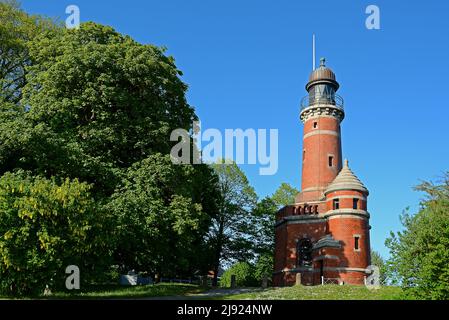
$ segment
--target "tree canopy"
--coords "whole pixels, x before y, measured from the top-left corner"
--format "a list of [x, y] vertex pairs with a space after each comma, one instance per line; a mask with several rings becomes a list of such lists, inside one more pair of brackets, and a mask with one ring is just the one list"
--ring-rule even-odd
[[[49, 180], [45, 178], [29, 176], [26, 172], [20, 171], [13, 174], [8, 172], [0, 178], [0, 236], [0, 291], [7, 293], [21, 295], [42, 292], [46, 285], [61, 288], [65, 274], [65, 268], [69, 265], [76, 265], [85, 270], [102, 269], [109, 261], [105, 260], [108, 256], [109, 245], [106, 239], [110, 233], [107, 229], [106, 215], [98, 208], [90, 193], [91, 186], [76, 180], [68, 180], [58, 182], [54, 179]], [[83, 279], [84, 283], [88, 283], [93, 275], [102, 276], [94, 272], [87, 273]]]
[[46, 283], [57, 288], [65, 274], [63, 268], [72, 263], [79, 266], [85, 283], [90, 279], [102, 280], [99, 274], [106, 275], [110, 266], [118, 266], [122, 272], [132, 269], [149, 272], [161, 272], [169, 276], [182, 276], [199, 272], [205, 274], [212, 265], [210, 255], [197, 255], [198, 251], [209, 252], [206, 237], [212, 218], [216, 216], [219, 198], [218, 177], [208, 165], [182, 166], [171, 163], [169, 153], [173, 144], [170, 140], [170, 131], [180, 128], [189, 130], [197, 116], [185, 97], [187, 86], [180, 78], [182, 74], [175, 64], [174, 58], [166, 55], [163, 48], [147, 44], [141, 44], [109, 27], [91, 22], [82, 24], [78, 29], [66, 29], [48, 19], [26, 14], [15, 4], [0, 2], [0, 194], [0, 255], [0, 292], [13, 294], [41, 292]]
[[195, 272], [200, 263], [194, 263], [196, 254], [207, 231], [211, 217], [204, 209], [201, 203], [201, 199], [197, 193], [198, 189], [192, 188], [198, 176], [194, 166], [174, 165], [171, 161], [169, 155], [155, 154], [133, 165], [128, 171], [121, 185], [116, 191], [107, 207], [116, 216], [115, 227], [116, 237], [115, 258], [124, 271], [134, 269], [179, 276], [191, 274]]
[[441, 184], [427, 182], [421, 183], [416, 189], [425, 193], [426, 197], [421, 203], [421, 208], [418, 213], [412, 215], [406, 211], [400, 216], [404, 229], [396, 233], [391, 232], [390, 236], [385, 242], [391, 253], [391, 258], [387, 261], [390, 274], [395, 281], [401, 285], [406, 293], [414, 298], [435, 299], [447, 299], [449, 295], [449, 207], [449, 173], [447, 173]]
[[139, 44], [127, 36], [120, 35], [111, 28], [93, 23], [85, 23], [78, 29], [63, 29], [56, 32], [46, 32], [35, 37], [28, 45], [31, 63], [28, 67], [20, 108], [3, 107], [3, 128], [16, 134], [1, 142], [0, 157], [0, 166], [3, 172], [19, 167], [49, 177], [55, 175], [80, 179], [96, 185], [95, 191], [110, 195], [128, 167], [156, 152], [169, 153], [171, 146], [169, 136], [171, 131], [177, 128], [189, 129], [196, 117], [192, 107], [187, 104], [185, 97], [186, 86], [179, 78], [180, 72], [174, 64], [174, 58], [165, 56], [163, 50], [155, 46]]
[[31, 63], [31, 59], [29, 53], [29, 45], [32, 40], [41, 33], [55, 28], [55, 25], [48, 19], [36, 15], [31, 16], [20, 10], [18, 3], [14, 1], [0, 2], [0, 98], [0, 102], [9, 102], [13, 104], [18, 104], [22, 97], [22, 90], [26, 83], [26, 79], [27, 68]]
[[212, 166], [218, 178], [219, 197], [217, 214], [213, 216], [211, 225], [208, 236], [208, 242], [213, 253], [214, 280], [216, 285], [218, 271], [220, 264], [238, 261], [246, 261], [254, 256], [253, 246], [254, 226], [254, 220], [253, 209], [257, 201], [257, 196], [254, 190], [250, 185], [248, 179], [235, 162], [219, 160]]
[[271, 198], [278, 207], [279, 208], [284, 206], [293, 204], [295, 202], [295, 198], [299, 191], [288, 183], [282, 183], [274, 193], [271, 197]]

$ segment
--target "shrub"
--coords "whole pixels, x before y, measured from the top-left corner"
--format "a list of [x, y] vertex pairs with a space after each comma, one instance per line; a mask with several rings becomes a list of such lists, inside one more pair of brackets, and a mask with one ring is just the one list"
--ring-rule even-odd
[[255, 270], [254, 274], [256, 279], [260, 284], [264, 278], [264, 277], [268, 277], [268, 281], [270, 281], [273, 271], [274, 262], [272, 254], [266, 254], [259, 256], [259, 257], [254, 268]]
[[66, 274], [64, 269], [69, 265], [76, 265], [80, 268], [81, 280], [88, 281], [89, 277], [102, 271], [101, 265], [107, 261], [101, 258], [107, 256], [107, 235], [100, 231], [103, 227], [102, 215], [98, 212], [89, 192], [90, 186], [77, 180], [66, 180], [60, 183], [41, 177], [31, 176], [22, 171], [17, 173], [6, 173], [0, 179], [0, 293], [10, 295], [29, 295], [41, 293], [47, 284], [52, 288], [64, 288]]
[[234, 275], [236, 276], [236, 286], [240, 287], [251, 286], [256, 286], [257, 282], [254, 273], [254, 267], [246, 262], [238, 262], [225, 271], [221, 278], [220, 283], [220, 287], [231, 287], [231, 276]]

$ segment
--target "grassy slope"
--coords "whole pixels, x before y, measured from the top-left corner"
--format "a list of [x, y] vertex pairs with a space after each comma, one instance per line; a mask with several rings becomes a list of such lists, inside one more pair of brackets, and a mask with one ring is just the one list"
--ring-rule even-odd
[[160, 283], [155, 285], [134, 286], [132, 287], [126, 286], [126, 287], [117, 285], [111, 286], [103, 286], [91, 289], [85, 292], [73, 293], [62, 293], [56, 292], [49, 299], [108, 299], [119, 298], [117, 299], [126, 298], [137, 298], [171, 296], [182, 296], [188, 294], [199, 293], [205, 290], [197, 285], [170, 283]]
[[170, 283], [160, 283], [162, 284], [130, 287], [125, 287], [116, 285], [112, 286], [103, 286], [79, 292], [68, 293], [64, 292], [57, 292], [49, 297], [33, 297], [40, 299], [132, 299], [156, 297], [179, 296], [189, 296], [190, 298], [211, 299], [217, 300], [228, 299], [238, 300], [242, 299], [259, 300], [271, 299], [276, 300], [284, 299], [291, 300], [386, 300], [403, 299], [401, 288], [395, 287], [383, 287], [377, 290], [370, 290], [363, 286], [351, 286], [347, 285], [343, 286], [334, 285], [316, 286], [300, 286], [277, 288], [271, 288], [251, 293], [217, 296], [211, 296], [195, 297], [195, 293], [202, 293], [205, 289], [195, 285]]
[[300, 286], [277, 288], [270, 288], [260, 292], [240, 294], [223, 297], [223, 299], [246, 299], [257, 300], [272, 299], [277, 300], [281, 299], [294, 300], [392, 300], [403, 299], [401, 289], [397, 287], [382, 287], [376, 290], [372, 290], [368, 289], [364, 286], [351, 286], [347, 285], [343, 286], [335, 285], [326, 285], [324, 286]]

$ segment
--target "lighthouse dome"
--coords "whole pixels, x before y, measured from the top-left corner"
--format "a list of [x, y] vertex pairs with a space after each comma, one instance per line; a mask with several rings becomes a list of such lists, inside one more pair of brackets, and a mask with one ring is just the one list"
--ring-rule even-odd
[[351, 170], [348, 165], [348, 160], [345, 160], [343, 168], [341, 170], [334, 180], [329, 185], [325, 191], [325, 194], [335, 191], [344, 190], [354, 190], [362, 192], [366, 194], [370, 193], [364, 185], [358, 178]]
[[336, 76], [334, 72], [329, 68], [325, 65], [325, 58], [321, 58], [320, 61], [320, 65], [317, 69], [313, 70], [309, 77], [309, 81], [306, 86], [306, 90], [309, 91], [309, 88], [316, 84], [321, 83], [332, 83], [335, 87], [335, 91], [338, 90], [339, 86], [338, 82], [336, 80]]

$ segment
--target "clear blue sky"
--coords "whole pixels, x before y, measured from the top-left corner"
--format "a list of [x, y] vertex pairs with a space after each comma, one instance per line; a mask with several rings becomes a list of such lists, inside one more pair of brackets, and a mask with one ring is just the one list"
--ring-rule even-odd
[[[383, 243], [390, 230], [398, 230], [400, 226], [398, 215], [409, 205], [414, 212], [418, 207], [421, 195], [411, 189], [421, 180], [435, 180], [449, 169], [449, 60], [449, 0], [406, 1], [376, 0], [371, 1], [221, 0], [162, 0], [158, 1], [22, 0], [25, 11], [66, 19], [65, 7], [75, 3], [81, 10], [81, 21], [92, 21], [109, 25], [141, 42], [166, 46], [169, 54], [174, 56], [178, 66], [184, 73], [183, 80], [189, 85], [188, 100], [195, 108], [204, 128], [279, 128], [279, 172], [273, 176], [258, 176], [258, 166], [243, 166], [251, 183], [261, 197], [272, 193], [284, 181], [300, 188], [300, 158], [302, 128], [298, 116], [300, 99], [306, 94], [304, 87], [311, 69], [311, 34], [317, 34], [317, 57], [325, 56], [341, 85], [339, 93], [345, 100], [346, 117], [342, 124], [343, 155], [350, 160], [350, 166], [370, 190], [369, 202], [372, 230], [372, 246], [386, 256], [388, 252]], [[372, 3], [380, 7], [381, 30], [367, 30], [365, 26], [365, 8]]]

